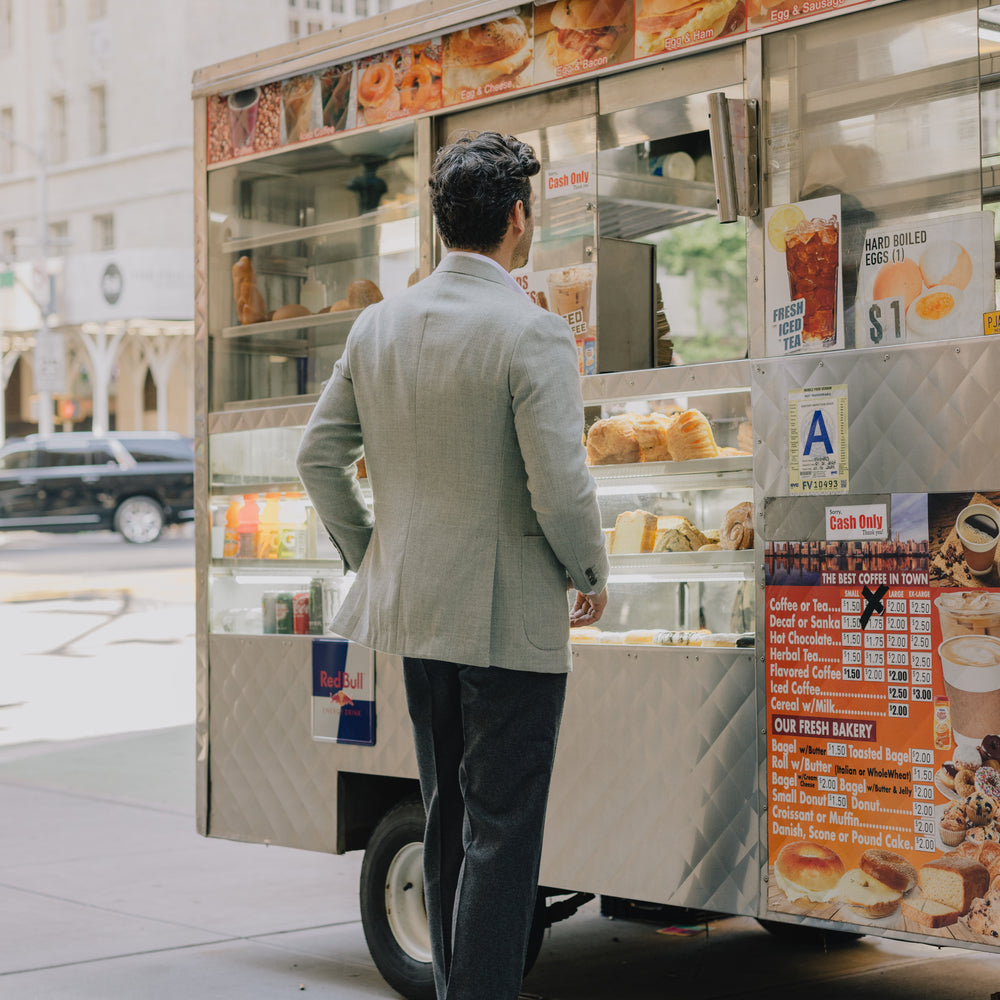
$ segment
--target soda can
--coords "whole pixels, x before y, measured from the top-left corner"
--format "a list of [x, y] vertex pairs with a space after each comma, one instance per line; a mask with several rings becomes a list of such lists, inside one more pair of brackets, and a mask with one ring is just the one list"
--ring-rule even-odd
[[325, 630], [325, 581], [321, 578], [314, 578], [310, 581], [309, 600], [309, 633], [313, 635], [322, 635]]
[[293, 630], [294, 634], [309, 634], [310, 623], [309, 604], [309, 591], [300, 591], [293, 594]]
[[272, 591], [262, 593], [262, 630], [264, 634], [275, 634], [277, 631], [276, 608], [276, 601], [277, 593]]
[[293, 595], [289, 592], [281, 592], [276, 595], [276, 633], [281, 634], [293, 634]]

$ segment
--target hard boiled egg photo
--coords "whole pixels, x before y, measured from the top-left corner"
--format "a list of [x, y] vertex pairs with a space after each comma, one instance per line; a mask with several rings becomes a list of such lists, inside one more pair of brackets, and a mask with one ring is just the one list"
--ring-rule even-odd
[[909, 257], [900, 261], [886, 263], [880, 268], [874, 280], [872, 298], [876, 300], [903, 298], [904, 310], [918, 297], [923, 289], [923, 279], [918, 263]]
[[963, 335], [961, 328], [963, 321], [962, 310], [963, 292], [960, 288], [944, 285], [937, 285], [914, 299], [906, 312], [906, 326], [908, 339], [912, 341], [935, 340], [947, 339]]
[[952, 240], [940, 240], [928, 243], [919, 258], [919, 266], [925, 284], [930, 288], [944, 285], [964, 290], [972, 279], [973, 267], [971, 257], [964, 247]]

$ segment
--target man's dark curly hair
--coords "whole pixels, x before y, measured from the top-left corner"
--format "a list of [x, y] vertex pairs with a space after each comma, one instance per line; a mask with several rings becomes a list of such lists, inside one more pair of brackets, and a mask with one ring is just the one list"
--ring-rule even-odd
[[540, 165], [531, 147], [511, 136], [503, 136], [496, 132], [484, 131], [463, 136], [451, 144], [440, 149], [436, 157], [429, 183], [432, 205], [440, 237], [447, 248], [491, 252], [499, 246], [507, 229], [510, 214], [519, 199], [524, 203], [526, 217], [531, 215], [531, 193], [530, 178], [539, 172]]

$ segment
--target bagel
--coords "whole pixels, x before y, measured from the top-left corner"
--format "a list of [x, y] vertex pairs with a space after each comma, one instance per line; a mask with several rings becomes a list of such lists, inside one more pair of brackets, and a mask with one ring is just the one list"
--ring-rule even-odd
[[861, 870], [889, 888], [902, 893], [907, 892], [917, 884], [917, 870], [905, 857], [895, 852], [881, 849], [869, 849], [862, 854], [859, 863]]
[[774, 873], [777, 884], [790, 901], [805, 899], [812, 902], [826, 902], [836, 898], [838, 885], [845, 872], [843, 861], [831, 848], [809, 841], [794, 841], [783, 846], [774, 863]]

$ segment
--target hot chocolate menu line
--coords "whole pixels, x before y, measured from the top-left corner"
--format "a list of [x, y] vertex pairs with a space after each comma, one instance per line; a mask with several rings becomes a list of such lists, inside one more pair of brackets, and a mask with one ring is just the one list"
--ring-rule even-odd
[[911, 857], [916, 865], [938, 851], [934, 813], [936, 764], [934, 723], [935, 687], [932, 653], [932, 591], [926, 587], [824, 586], [812, 588], [775, 586], [766, 588], [769, 850], [772, 860], [788, 840], [813, 840], [833, 848], [849, 868], [871, 847], [887, 848]]

